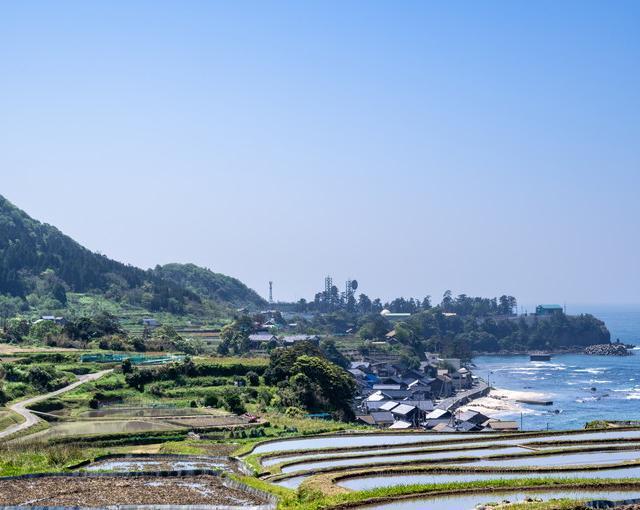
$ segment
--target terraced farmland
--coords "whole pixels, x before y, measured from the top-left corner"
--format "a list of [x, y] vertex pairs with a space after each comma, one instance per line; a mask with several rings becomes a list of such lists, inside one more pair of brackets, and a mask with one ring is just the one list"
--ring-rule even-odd
[[300, 494], [322, 494], [328, 507], [344, 508], [395, 509], [464, 509], [499, 498], [520, 501], [531, 496], [544, 500], [562, 498], [579, 500], [593, 499], [596, 494], [612, 499], [640, 499], [640, 429], [630, 429], [582, 430], [553, 432], [445, 434], [427, 433], [347, 433], [261, 442], [247, 453], [244, 459], [258, 469], [258, 476], [265, 481], [282, 489]]

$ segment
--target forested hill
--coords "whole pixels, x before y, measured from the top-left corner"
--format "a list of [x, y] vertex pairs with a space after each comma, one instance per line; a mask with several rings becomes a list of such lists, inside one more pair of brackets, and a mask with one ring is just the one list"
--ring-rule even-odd
[[[144, 307], [152, 311], [165, 311], [177, 314], [202, 310], [208, 299], [231, 306], [250, 305], [259, 302], [259, 296], [235, 279], [221, 275], [215, 275], [216, 282], [227, 283], [225, 292], [201, 292], [201, 288], [196, 285], [186, 285], [174, 278], [166, 278], [158, 271], [142, 269], [115, 261], [103, 255], [92, 252], [52, 226], [35, 220], [0, 195], [0, 294], [23, 298], [34, 294], [45, 295], [65, 306], [66, 302], [66, 292], [91, 293], [101, 294], [110, 299]], [[245, 303], [244, 296], [249, 296], [249, 300]]]
[[191, 264], [181, 264], [174, 263], [161, 266], [157, 266], [153, 273], [163, 279], [174, 283], [192, 291], [202, 297], [217, 301], [230, 303], [239, 306], [246, 306], [250, 304], [260, 307], [264, 306], [268, 303], [253, 290], [237, 279]]

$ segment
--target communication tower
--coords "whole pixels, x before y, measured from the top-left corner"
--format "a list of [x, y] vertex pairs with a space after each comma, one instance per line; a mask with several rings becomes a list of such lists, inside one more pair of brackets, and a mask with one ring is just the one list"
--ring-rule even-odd
[[347, 299], [351, 296], [353, 296], [358, 287], [358, 283], [357, 280], [347, 280], [345, 286], [345, 298], [348, 298]]
[[331, 276], [327, 276], [326, 278], [325, 276], [325, 298], [328, 302], [330, 300], [333, 284], [332, 278]]

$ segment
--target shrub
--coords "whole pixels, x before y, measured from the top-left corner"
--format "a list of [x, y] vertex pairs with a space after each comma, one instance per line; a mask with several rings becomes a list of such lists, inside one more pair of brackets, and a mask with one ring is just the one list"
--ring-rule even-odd
[[256, 387], [254, 386], [259, 386], [260, 383], [260, 379], [258, 374], [254, 371], [251, 371], [246, 374], [246, 377], [250, 385]]
[[227, 391], [223, 398], [224, 400], [224, 407], [231, 412], [235, 414], [242, 414], [246, 412], [245, 404], [239, 392], [235, 391]]
[[214, 393], [210, 393], [205, 396], [204, 401], [204, 405], [208, 407], [217, 407], [219, 403], [219, 401], [218, 396]]

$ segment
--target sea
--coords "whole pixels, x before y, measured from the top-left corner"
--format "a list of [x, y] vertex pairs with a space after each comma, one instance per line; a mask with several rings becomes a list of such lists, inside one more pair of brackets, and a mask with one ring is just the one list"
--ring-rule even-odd
[[498, 418], [515, 420], [522, 424], [522, 430], [552, 430], [582, 428], [587, 422], [598, 419], [619, 420], [640, 420], [640, 306], [588, 306], [566, 311], [571, 314], [590, 313], [604, 321], [611, 333], [612, 342], [618, 339], [624, 343], [637, 346], [629, 357], [595, 356], [580, 354], [554, 354], [550, 362], [531, 362], [526, 355], [498, 355], [474, 357], [473, 361], [476, 366], [474, 373], [485, 380], [489, 379], [492, 387], [515, 391], [543, 393], [546, 399], [553, 401], [551, 406], [520, 404], [518, 412], [500, 414]]

